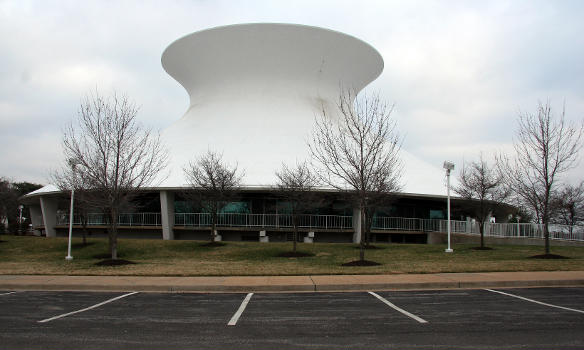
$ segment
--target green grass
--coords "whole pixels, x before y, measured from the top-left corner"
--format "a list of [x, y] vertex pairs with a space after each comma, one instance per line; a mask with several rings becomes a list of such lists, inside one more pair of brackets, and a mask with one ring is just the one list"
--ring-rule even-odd
[[584, 246], [572, 247], [552, 247], [552, 252], [571, 258], [562, 260], [530, 259], [531, 256], [543, 253], [543, 248], [539, 246], [493, 246], [494, 250], [473, 250], [474, 245], [455, 245], [453, 254], [444, 253], [445, 245], [383, 244], [375, 244], [383, 249], [366, 250], [366, 259], [378, 262], [381, 266], [361, 267], [344, 267], [340, 264], [358, 259], [359, 251], [354, 244], [298, 243], [299, 251], [311, 253], [315, 256], [298, 258], [283, 258], [276, 255], [291, 250], [292, 243], [227, 242], [223, 247], [204, 247], [205, 242], [148, 240], [144, 239], [119, 239], [119, 257], [137, 263], [133, 265], [117, 266], [94, 266], [100, 259], [95, 257], [108, 253], [107, 239], [89, 239], [89, 245], [82, 247], [80, 239], [74, 239], [72, 254], [75, 260], [68, 262], [64, 260], [67, 250], [67, 240], [63, 238], [0, 236], [6, 242], [0, 243], [0, 274], [57, 274], [80, 275], [135, 275], [168, 276], [278, 275], [333, 274], [383, 274], [461, 272], [582, 270], [584, 261]]

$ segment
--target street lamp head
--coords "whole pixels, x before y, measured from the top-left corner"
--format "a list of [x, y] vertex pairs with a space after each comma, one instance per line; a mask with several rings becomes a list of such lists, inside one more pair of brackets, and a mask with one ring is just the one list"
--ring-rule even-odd
[[449, 161], [445, 161], [443, 165], [443, 168], [447, 170], [448, 171], [454, 170], [454, 166], [455, 167], [454, 163], [453, 163]]

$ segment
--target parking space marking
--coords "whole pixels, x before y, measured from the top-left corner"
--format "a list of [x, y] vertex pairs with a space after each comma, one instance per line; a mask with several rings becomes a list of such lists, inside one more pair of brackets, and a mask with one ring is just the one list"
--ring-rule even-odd
[[576, 312], [584, 314], [584, 311], [576, 309], [555, 305], [531, 299], [516, 295], [495, 290], [490, 289], [486, 289], [484, 290], [496, 293], [497, 293], [508, 296], [513, 297], [527, 301], [546, 306]]
[[1, 293], [0, 296], [12, 294], [17, 293], [13, 291], [14, 292]]
[[75, 314], [87, 311], [101, 306], [106, 304], [138, 293], [139, 292], [131, 292], [105, 301], [86, 308], [67, 313], [59, 315], [46, 319], [38, 321], [36, 322], [40, 323], [44, 323], [58, 319]]
[[373, 292], [369, 291], [368, 293], [372, 295], [387, 305], [399, 312], [419, 322], [420, 323], [427, 323], [429, 322], [405, 310], [400, 308], [387, 300], [384, 298]]
[[246, 307], [254, 293], [248, 293], [239, 308], [233, 316], [228, 323], [228, 326], [232, 326], [236, 325], [238, 321]]

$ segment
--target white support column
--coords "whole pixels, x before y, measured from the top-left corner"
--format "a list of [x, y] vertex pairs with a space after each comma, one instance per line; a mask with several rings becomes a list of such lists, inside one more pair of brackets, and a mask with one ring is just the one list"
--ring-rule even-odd
[[40, 203], [42, 214], [43, 221], [47, 238], [48, 237], [56, 237], [56, 230], [55, 228], [57, 220], [56, 216], [57, 216], [58, 203], [57, 198], [53, 198], [46, 196], [40, 196]]
[[263, 243], [268, 243], [269, 241], [269, 236], [267, 234], [266, 230], [261, 230], [259, 233], [259, 241]]
[[42, 211], [40, 205], [41, 204], [33, 204], [28, 206], [30, 211], [31, 221], [32, 224], [34, 229], [34, 234], [35, 236], [39, 236], [41, 235], [41, 231], [37, 229], [36, 228], [43, 225]]
[[358, 208], [354, 208], [353, 211], [353, 226], [354, 230], [353, 239], [353, 243], [360, 243], [361, 241], [361, 212]]
[[162, 232], [164, 240], [174, 240], [174, 233], [173, 229], [174, 225], [174, 215], [175, 217], [174, 208], [174, 194], [173, 192], [162, 190], [164, 191], [160, 191], [161, 215]]

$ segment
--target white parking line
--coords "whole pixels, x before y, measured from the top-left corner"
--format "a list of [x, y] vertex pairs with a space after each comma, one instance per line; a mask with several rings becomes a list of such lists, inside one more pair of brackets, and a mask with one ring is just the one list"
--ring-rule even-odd
[[384, 298], [375, 293], [370, 291], [368, 293], [374, 296], [381, 301], [397, 311], [411, 318], [412, 318], [420, 323], [428, 323], [427, 321], [417, 316], [410, 313], [409, 312], [398, 307]]
[[520, 299], [538, 304], [555, 308], [562, 309], [566, 310], [580, 313], [584, 313], [584, 311], [576, 309], [560, 306], [542, 302], [535, 300], [512, 294], [499, 291], [490, 289], [486, 289], [484, 290], [496, 293], [497, 293], [508, 296], [514, 297]]
[[17, 293], [15, 292], [7, 292], [5, 293], [1, 293], [0, 296], [12, 294]]
[[47, 322], [68, 316], [86, 311], [93, 309], [106, 304], [123, 298], [132, 295], [139, 293], [137, 292], [131, 292], [105, 301], [86, 308], [67, 313], [59, 315], [46, 319], [38, 321], [36, 322], [40, 323], [44, 323]]
[[228, 326], [233, 326], [237, 324], [237, 322], [241, 316], [246, 307], [250, 300], [253, 294], [254, 293], [248, 293], [239, 308], [228, 323]]

